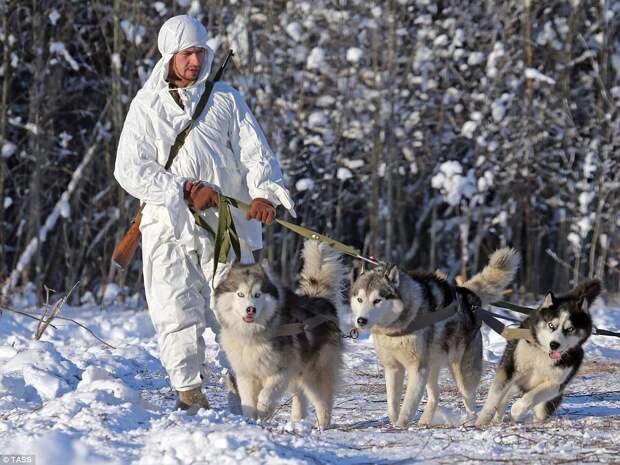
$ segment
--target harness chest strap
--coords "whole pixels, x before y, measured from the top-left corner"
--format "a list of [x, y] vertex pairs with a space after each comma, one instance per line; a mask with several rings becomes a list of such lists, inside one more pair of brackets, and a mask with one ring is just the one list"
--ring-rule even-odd
[[456, 313], [457, 300], [454, 300], [451, 304], [434, 312], [431, 312], [416, 316], [403, 331], [387, 334], [390, 336], [397, 337], [406, 335], [427, 327], [449, 318]]
[[[509, 327], [500, 322], [492, 313], [479, 307], [475, 308], [475, 317], [482, 321], [494, 331], [503, 337], [508, 340], [519, 339], [525, 339], [531, 342], [534, 342], [531, 332], [525, 328], [521, 328]], [[449, 318], [455, 314], [458, 301], [454, 300], [451, 304], [437, 311], [424, 314], [417, 317], [402, 331], [390, 334], [388, 336], [397, 337], [406, 335], [427, 327]], [[326, 315], [316, 315], [302, 322], [286, 324], [280, 326], [275, 333], [273, 337], [293, 336], [310, 330], [325, 322], [330, 321], [334, 322], [338, 328], [339, 323], [338, 319], [334, 317]]]
[[[494, 306], [507, 309], [513, 311], [526, 315], [528, 315], [537, 310], [529, 307], [522, 306], [505, 301], [499, 301], [491, 304]], [[612, 331], [595, 327], [594, 326], [592, 335], [604, 336], [608, 336], [620, 338], [620, 332]], [[512, 327], [507, 329], [513, 329]]]
[[[518, 339], [525, 339], [531, 342], [533, 341], [533, 337], [529, 329], [509, 327], [499, 321], [494, 314], [480, 307], [475, 307], [475, 317], [483, 322], [488, 326], [507, 340]], [[456, 308], [458, 304], [458, 300], [454, 300], [451, 304], [437, 311], [424, 314], [417, 317], [402, 331], [394, 334], [388, 334], [391, 336], [402, 336], [430, 326], [453, 316], [456, 312]]]
[[476, 307], [475, 311], [475, 315], [494, 331], [499, 334], [507, 340], [518, 339], [525, 339], [533, 343], [533, 337], [529, 329], [523, 328], [508, 327], [501, 322], [490, 312], [480, 307]]
[[291, 336], [299, 334], [313, 329], [323, 323], [328, 321], [332, 321], [338, 325], [337, 319], [326, 315], [316, 315], [300, 323], [293, 323], [281, 325], [277, 330], [274, 335], [274, 337], [278, 337]]

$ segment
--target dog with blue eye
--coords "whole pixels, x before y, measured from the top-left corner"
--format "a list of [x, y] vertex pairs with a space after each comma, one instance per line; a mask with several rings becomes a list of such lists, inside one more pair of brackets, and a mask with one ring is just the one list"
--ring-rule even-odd
[[[506, 287], [513, 281], [520, 262], [519, 252], [510, 248], [501, 248], [491, 255], [487, 266], [460, 286], [449, 283], [444, 276], [436, 273], [406, 272], [395, 266], [380, 266], [362, 273], [355, 279], [351, 289], [351, 309], [357, 329], [371, 331], [378, 357], [385, 369], [388, 415], [392, 424], [398, 428], [407, 427], [414, 417], [426, 388], [427, 403], [418, 422], [419, 426], [431, 426], [439, 399], [439, 373], [444, 368], [448, 368], [462, 397], [469, 421], [476, 417], [476, 394], [482, 371], [482, 338], [480, 323], [473, 311], [475, 306], [485, 305], [500, 298]], [[416, 330], [415, 322], [450, 306], [455, 308], [453, 316]], [[406, 374], [407, 380], [404, 398], [401, 403]]]
[[[235, 374], [244, 416], [255, 419], [270, 419], [285, 391], [293, 394], [291, 416], [292, 421], [302, 420], [307, 414], [308, 400], [314, 405], [318, 428], [326, 428], [330, 426], [333, 403], [342, 361], [342, 342], [338, 325], [338, 310], [342, 304], [342, 286], [347, 273], [339, 252], [323, 242], [306, 240], [302, 255], [304, 263], [296, 291], [283, 286], [270, 270], [267, 263], [246, 265], [238, 263], [233, 264], [216, 289], [214, 306], [221, 324], [220, 341]], [[304, 329], [288, 334], [281, 329], [300, 324]], [[319, 324], [308, 324], [318, 318]]]
[[557, 296], [550, 292], [546, 296], [541, 306], [521, 323], [521, 327], [529, 329], [532, 336], [531, 340], [522, 339], [509, 341], [501, 360], [493, 383], [484, 406], [478, 417], [476, 425], [481, 426], [491, 422], [502, 423], [508, 401], [517, 394], [523, 394], [511, 407], [511, 416], [514, 421], [522, 421], [532, 409], [535, 420], [541, 422], [546, 420], [556, 412], [562, 400], [564, 390], [578, 372], [584, 357], [583, 345], [592, 333], [593, 326], [589, 307], [601, 291], [601, 283], [597, 280], [587, 280], [565, 294]]

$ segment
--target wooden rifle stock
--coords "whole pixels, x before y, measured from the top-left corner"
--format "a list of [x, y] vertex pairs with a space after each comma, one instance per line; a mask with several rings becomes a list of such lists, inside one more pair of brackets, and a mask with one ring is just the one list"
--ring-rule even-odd
[[122, 270], [126, 270], [134, 255], [140, 243], [141, 234], [139, 229], [141, 220], [142, 212], [144, 205], [143, 203], [133, 219], [129, 228], [116, 247], [112, 256], [112, 263], [118, 268]]

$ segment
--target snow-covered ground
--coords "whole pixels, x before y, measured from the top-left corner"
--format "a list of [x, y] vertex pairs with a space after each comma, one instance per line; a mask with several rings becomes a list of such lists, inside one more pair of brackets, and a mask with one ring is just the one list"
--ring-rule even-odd
[[[620, 339], [594, 336], [587, 345], [587, 362], [570, 388], [557, 417], [545, 424], [505, 424], [482, 429], [457, 424], [463, 413], [454, 385], [447, 376], [442, 377], [441, 413], [436, 420], [444, 424], [431, 428], [412, 426], [407, 430], [396, 430], [388, 424], [382, 372], [369, 339], [347, 340], [342, 383], [335, 405], [333, 428], [325, 431], [314, 430], [311, 422], [287, 423], [290, 402], [287, 396], [272, 422], [258, 424], [228, 413], [213, 333], [207, 333], [210, 376], [206, 382], [208, 395], [215, 409], [190, 417], [173, 410], [174, 397], [157, 356], [157, 345], [147, 311], [124, 304], [103, 308], [90, 304], [79, 307], [64, 307], [61, 314], [81, 321], [116, 348], [107, 348], [78, 326], [60, 321], [48, 329], [41, 341], [32, 341], [36, 321], [5, 312], [0, 319], [0, 454], [34, 455], [38, 465], [56, 465], [119, 463], [154, 464], [275, 464], [512, 463], [620, 463]], [[485, 332], [487, 367], [479, 395], [481, 405], [493, 375], [493, 365], [501, 353], [504, 342]], [[598, 304], [594, 310], [595, 323], [603, 328], [620, 329], [620, 309]]]

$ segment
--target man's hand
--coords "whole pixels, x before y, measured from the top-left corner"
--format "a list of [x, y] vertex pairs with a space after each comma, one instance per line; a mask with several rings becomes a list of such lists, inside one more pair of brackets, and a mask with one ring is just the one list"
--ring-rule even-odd
[[272, 203], [266, 199], [262, 198], [256, 198], [251, 201], [250, 206], [250, 211], [246, 213], [246, 220], [255, 219], [262, 222], [267, 224], [271, 224], [275, 218], [276, 210]]
[[218, 192], [212, 187], [200, 181], [187, 180], [184, 186], [184, 197], [186, 202], [191, 206], [200, 211], [209, 208], [217, 206], [219, 201]]

